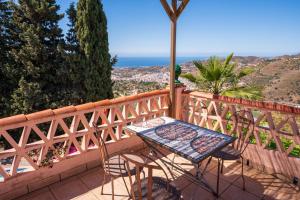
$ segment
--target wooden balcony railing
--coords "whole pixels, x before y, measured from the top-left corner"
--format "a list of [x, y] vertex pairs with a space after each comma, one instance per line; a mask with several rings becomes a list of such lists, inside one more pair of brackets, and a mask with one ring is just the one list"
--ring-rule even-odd
[[181, 118], [185, 121], [196, 124], [200, 126], [219, 131], [226, 134], [227, 130], [226, 128], [227, 124], [226, 117], [236, 110], [245, 109], [251, 112], [255, 119], [255, 128], [254, 135], [249, 137], [251, 143], [248, 147], [245, 156], [253, 165], [272, 173], [278, 173], [283, 174], [291, 178], [296, 177], [300, 177], [300, 136], [299, 132], [300, 122], [300, 108], [274, 103], [247, 100], [227, 97], [198, 92], [184, 92], [182, 99], [182, 111]]

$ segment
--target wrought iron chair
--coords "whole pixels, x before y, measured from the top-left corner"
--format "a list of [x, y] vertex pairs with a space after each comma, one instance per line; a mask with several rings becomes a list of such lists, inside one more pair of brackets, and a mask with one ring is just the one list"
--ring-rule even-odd
[[[169, 183], [168, 175], [160, 165], [153, 159], [145, 155], [145, 160], [153, 162], [155, 164], [148, 164], [145, 162], [140, 162], [130, 156], [126, 155], [121, 155], [126, 161], [126, 168], [128, 175], [131, 188], [131, 196], [133, 200], [143, 200], [145, 199], [150, 200], [154, 199], [155, 200], [177, 200], [182, 199], [181, 195], [181, 191], [174, 186]], [[166, 179], [159, 177], [153, 176], [153, 170], [162, 170], [166, 178]], [[139, 172], [141, 168], [147, 169], [148, 177], [141, 179]], [[130, 169], [130, 165], [134, 165], [137, 170], [135, 177], [135, 183], [133, 180], [133, 175]]]
[[[228, 119], [226, 124], [229, 126], [230, 130], [229, 129], [228, 134], [232, 135], [237, 138], [234, 143], [230, 146], [228, 146], [215, 153], [214, 153], [213, 157], [217, 158], [218, 160], [218, 174], [217, 187], [217, 191], [218, 193], [219, 173], [223, 173], [224, 160], [237, 160], [241, 159], [242, 168], [241, 170], [241, 174], [243, 182], [243, 190], [245, 190], [245, 186], [244, 171], [243, 166], [244, 168], [244, 160], [243, 156], [242, 156], [247, 147], [250, 142], [250, 136], [252, 136], [254, 131], [254, 119], [252, 113], [249, 111], [243, 110], [239, 110], [241, 111], [234, 112]], [[221, 170], [220, 167], [220, 163], [221, 165]]]
[[[104, 178], [101, 187], [101, 195], [103, 195], [104, 186], [107, 177], [110, 177], [112, 190], [112, 198], [113, 200], [115, 195], [114, 190], [114, 180], [119, 177], [121, 176], [127, 191], [127, 192], [130, 197], [130, 193], [124, 177], [129, 175], [126, 167], [125, 164], [125, 160], [121, 156], [120, 154], [112, 155], [109, 154], [108, 151], [106, 144], [101, 135], [101, 131], [99, 127], [98, 127], [96, 123], [93, 123], [93, 127], [95, 128], [96, 134], [99, 144], [99, 145], [101, 164], [104, 170]], [[132, 154], [124, 154], [129, 156], [134, 160], [136, 160], [140, 162], [143, 162], [143, 160], [140, 156]], [[130, 165], [129, 167], [131, 175], [136, 175], [137, 171], [134, 165]], [[143, 168], [139, 168], [138, 173], [142, 172], [143, 174]]]

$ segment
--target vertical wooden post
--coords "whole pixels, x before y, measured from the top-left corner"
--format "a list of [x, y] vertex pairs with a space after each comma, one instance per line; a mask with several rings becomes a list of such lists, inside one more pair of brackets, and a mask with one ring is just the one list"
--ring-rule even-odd
[[171, 46], [170, 65], [170, 78], [169, 82], [170, 86], [170, 116], [173, 117], [175, 116], [175, 74], [176, 56], [176, 27], [177, 23], [175, 18], [171, 22]]
[[181, 2], [179, 6], [177, 6], [177, 4], [178, 0], [172, 0], [172, 5], [170, 6], [167, 1], [168, 0], [160, 0], [162, 5], [164, 8], [171, 21], [171, 45], [170, 66], [170, 83], [169, 81], [170, 89], [170, 102], [169, 106], [170, 114], [171, 117], [175, 117], [176, 113], [175, 104], [175, 75], [176, 55], [176, 30], [177, 20], [189, 1], [190, 0], [181, 0]]

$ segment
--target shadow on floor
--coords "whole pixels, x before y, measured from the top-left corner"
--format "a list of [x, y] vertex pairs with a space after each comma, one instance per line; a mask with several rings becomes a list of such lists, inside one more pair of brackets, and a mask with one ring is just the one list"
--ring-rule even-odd
[[[246, 191], [242, 191], [242, 180], [240, 175], [241, 169], [241, 164], [237, 162], [227, 163], [225, 162], [223, 173], [220, 177], [220, 199], [225, 200], [245, 200], [249, 199], [253, 200], [266, 199], [264, 200], [275, 199], [285, 199], [287, 200], [294, 199], [300, 200], [299, 189], [297, 187], [273, 176], [274, 175], [264, 174], [246, 166], [245, 169]], [[62, 181], [18, 198], [20, 200], [68, 200], [72, 199], [77, 200], [105, 200], [111, 199], [111, 184], [109, 176], [105, 181], [104, 192], [107, 195], [101, 195], [101, 187], [104, 176], [104, 170], [98, 167], [66, 179]], [[176, 179], [171, 182], [179, 189], [180, 189], [185, 200], [216, 199], [211, 193], [190, 180], [184, 175], [180, 174], [175, 171], [174, 174]], [[216, 188], [217, 178], [217, 163], [214, 159], [207, 169], [207, 171], [204, 175], [204, 177], [212, 188]], [[119, 178], [114, 181], [115, 187], [115, 193], [122, 196], [116, 196], [116, 200], [128, 199], [128, 195], [121, 178]], [[195, 170], [191, 164], [186, 160], [176, 155], [175, 161], [186, 169], [195, 174]], [[154, 176], [163, 176], [161, 172], [158, 171], [154, 172]], [[173, 154], [167, 154], [170, 159], [173, 159]], [[206, 161], [203, 162], [202, 169]], [[128, 179], [129, 178], [125, 178], [127, 183]], [[143, 154], [147, 153], [149, 152], [143, 152]]]

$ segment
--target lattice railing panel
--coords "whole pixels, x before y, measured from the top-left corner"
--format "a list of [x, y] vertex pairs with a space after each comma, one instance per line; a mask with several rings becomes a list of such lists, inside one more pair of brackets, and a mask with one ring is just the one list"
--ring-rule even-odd
[[[76, 106], [71, 106], [55, 110], [48, 110], [28, 115], [22, 115], [6, 118], [0, 120], [0, 136], [3, 143], [0, 152], [0, 183], [21, 173], [25, 172], [38, 170], [42, 166], [50, 166], [62, 161], [73, 156], [78, 156], [85, 152], [97, 149], [99, 145], [93, 124], [96, 123], [101, 131], [101, 135], [105, 141], [112, 142], [116, 142], [126, 137], [130, 137], [129, 133], [123, 132], [123, 127], [129, 124], [160, 116], [166, 116], [168, 112], [168, 90], [161, 90], [112, 100], [108, 100]], [[49, 157], [54, 159], [49, 164]]]
[[[253, 115], [255, 119], [255, 129], [254, 134], [250, 136], [251, 143], [263, 148], [278, 151], [284, 153], [288, 156], [293, 156], [300, 157], [300, 136], [299, 132], [300, 116], [300, 109], [288, 106], [271, 103], [250, 101], [243, 102], [242, 99], [213, 97], [214, 96], [197, 92], [193, 92], [188, 94], [183, 95], [182, 102], [183, 107], [182, 118], [185, 121], [196, 124], [200, 126], [219, 131], [223, 133], [227, 133], [226, 127], [227, 123], [226, 117], [235, 111], [242, 109], [250, 111]], [[275, 108], [270, 108], [272, 104]], [[255, 103], [260, 106], [253, 105]]]

